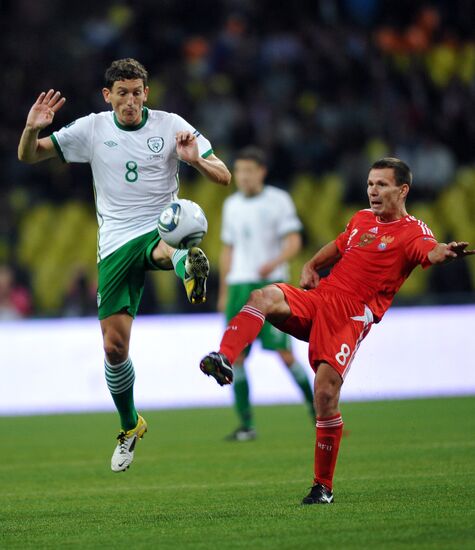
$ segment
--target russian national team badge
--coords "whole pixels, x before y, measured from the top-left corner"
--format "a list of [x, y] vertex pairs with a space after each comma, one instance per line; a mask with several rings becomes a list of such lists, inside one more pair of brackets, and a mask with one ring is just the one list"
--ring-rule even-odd
[[383, 236], [382, 238], [381, 236], [381, 241], [378, 246], [378, 249], [383, 250], [384, 250], [387, 248], [388, 244], [390, 244], [394, 241], [394, 237], [390, 236]]
[[375, 234], [371, 233], [363, 233], [360, 237], [358, 244], [359, 247], [363, 247], [367, 245], [372, 243], [376, 238], [377, 237]]
[[162, 149], [164, 145], [164, 139], [161, 137], [152, 137], [147, 140], [147, 144], [150, 150], [155, 153], [159, 153]]

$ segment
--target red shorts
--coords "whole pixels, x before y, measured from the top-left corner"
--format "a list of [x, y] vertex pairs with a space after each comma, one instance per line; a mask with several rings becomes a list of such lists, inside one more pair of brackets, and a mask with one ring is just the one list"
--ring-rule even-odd
[[276, 284], [283, 292], [292, 314], [285, 322], [275, 325], [281, 330], [301, 340], [309, 342], [308, 358], [311, 366], [315, 372], [320, 362], [325, 362], [331, 365], [344, 379], [348, 372], [355, 354], [361, 342], [368, 333], [373, 323], [373, 316], [369, 308], [362, 302], [352, 297], [342, 293], [320, 289], [303, 290], [284, 283]]

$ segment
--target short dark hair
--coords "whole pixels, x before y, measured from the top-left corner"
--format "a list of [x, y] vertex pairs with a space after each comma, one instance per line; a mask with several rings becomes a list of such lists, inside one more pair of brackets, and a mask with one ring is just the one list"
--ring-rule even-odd
[[235, 156], [234, 160], [250, 160], [254, 161], [259, 165], [263, 167], [267, 167], [267, 161], [266, 156], [263, 150], [255, 146], [247, 146], [239, 151]]
[[147, 86], [148, 78], [148, 72], [142, 64], [133, 58], [122, 59], [113, 61], [109, 68], [106, 70], [104, 78], [106, 88], [112, 89], [114, 82], [124, 80], [142, 79], [145, 88]]
[[412, 182], [412, 175], [411, 171], [409, 167], [406, 163], [399, 159], [394, 157], [385, 157], [378, 160], [372, 164], [371, 169], [377, 169], [392, 168], [394, 172], [395, 181], [398, 186], [405, 184], [411, 186]]

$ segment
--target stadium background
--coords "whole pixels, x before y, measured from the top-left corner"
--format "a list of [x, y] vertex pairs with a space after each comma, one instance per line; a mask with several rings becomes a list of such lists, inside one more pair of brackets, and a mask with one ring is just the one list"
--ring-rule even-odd
[[[67, 166], [55, 161], [27, 167], [16, 160], [16, 146], [29, 108], [41, 89], [60, 89], [69, 101], [54, 120], [52, 130], [90, 112], [105, 109], [101, 94], [103, 72], [113, 59], [131, 55], [142, 61], [151, 73], [149, 106], [179, 113], [210, 138], [218, 155], [230, 164], [236, 149], [252, 142], [266, 149], [271, 164], [268, 182], [290, 190], [305, 226], [306, 248], [293, 264], [294, 283], [305, 258], [339, 232], [355, 209], [365, 206], [365, 180], [369, 162], [389, 153], [401, 157], [411, 165], [416, 180], [409, 199], [409, 212], [425, 221], [440, 240], [463, 238], [475, 243], [475, 169], [473, 164], [475, 47], [471, 25], [475, 9], [472, 1], [444, 2], [350, 0], [309, 2], [295, 0], [292, 11], [268, 1], [231, 0], [191, 2], [117, 1], [64, 3], [58, 0], [3, 0], [0, 42], [4, 56], [2, 96], [3, 118], [0, 146], [2, 168], [0, 196], [0, 316], [4, 318], [95, 315], [95, 223], [90, 168], [81, 165]], [[396, 304], [459, 303], [474, 302], [475, 262], [460, 262], [435, 270], [417, 270], [402, 289]], [[221, 204], [228, 193], [204, 181], [184, 165], [181, 170], [181, 196], [197, 200], [204, 208], [211, 224], [204, 245], [214, 267], [206, 311], [214, 310]], [[149, 278], [141, 313], [197, 312], [187, 304], [178, 280], [161, 272]]]
[[[1, 0], [0, 46], [3, 53], [0, 148], [0, 418], [2, 457], [0, 464], [0, 548], [99, 548], [224, 549], [367, 548], [473, 548], [475, 395], [473, 348], [475, 260], [413, 273], [384, 321], [367, 336], [345, 385], [342, 407], [346, 432], [335, 480], [336, 505], [322, 508], [298, 506], [311, 480], [314, 432], [302, 404], [255, 407], [259, 439], [244, 447], [222, 441], [235, 422], [231, 395], [198, 372], [197, 360], [216, 345], [223, 319], [215, 313], [216, 272], [212, 273], [208, 308], [189, 309], [180, 282], [169, 272], [149, 277], [141, 313], [134, 326], [131, 349], [137, 369], [136, 398], [151, 427], [129, 473], [113, 477], [108, 466], [117, 427], [117, 413], [85, 413], [113, 408], [103, 378], [100, 330], [95, 315], [95, 255], [96, 227], [89, 167], [49, 162], [30, 167], [17, 161], [16, 148], [29, 107], [42, 89], [57, 88], [69, 99], [50, 129], [57, 129], [80, 116], [104, 109], [101, 93], [103, 71], [113, 59], [132, 55], [143, 62], [151, 74], [150, 106], [180, 113], [210, 138], [219, 156], [231, 164], [235, 149], [252, 142], [266, 149], [272, 166], [268, 182], [290, 190], [305, 226], [306, 249], [292, 266], [295, 282], [304, 258], [339, 232], [355, 209], [365, 206], [365, 181], [369, 162], [387, 153], [402, 156], [413, 168], [415, 179], [408, 210], [431, 226], [439, 239], [463, 238], [475, 243], [474, 97], [475, 47], [473, 32], [475, 4], [471, 1], [294, 0], [291, 4], [259, 0], [154, 0], [121, 1]], [[273, 355], [254, 350], [249, 367], [254, 403], [297, 403], [300, 398]], [[220, 207], [228, 191], [205, 182], [184, 166], [181, 173], [182, 194], [204, 205], [211, 229], [203, 244], [215, 267], [219, 250]], [[73, 411], [85, 414], [20, 416], [24, 414]], [[304, 363], [305, 344], [295, 348]], [[413, 396], [434, 398], [394, 400], [388, 398]], [[372, 400], [348, 403], [348, 397]], [[226, 407], [203, 408], [204, 402]]]

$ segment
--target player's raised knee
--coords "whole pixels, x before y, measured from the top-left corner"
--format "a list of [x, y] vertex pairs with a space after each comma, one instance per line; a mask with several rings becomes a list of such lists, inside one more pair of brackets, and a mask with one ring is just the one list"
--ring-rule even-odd
[[249, 297], [248, 304], [256, 308], [265, 313], [272, 310], [273, 300], [273, 294], [271, 285], [263, 288], [252, 291]]
[[249, 294], [248, 304], [254, 307], [258, 307], [260, 310], [260, 306], [264, 303], [264, 294], [263, 289], [256, 289], [258, 290], [254, 290]]

